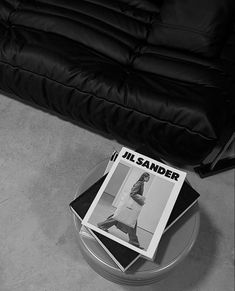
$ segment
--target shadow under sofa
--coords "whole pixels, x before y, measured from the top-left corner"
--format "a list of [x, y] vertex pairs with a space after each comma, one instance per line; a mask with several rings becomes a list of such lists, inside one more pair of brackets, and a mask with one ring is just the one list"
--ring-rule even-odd
[[116, 1], [100, 0], [56, 0], [0, 0], [0, 89], [4, 92], [12, 94], [18, 98], [105, 134], [134, 147], [146, 146], [158, 156], [168, 161], [189, 165], [201, 163], [225, 137], [233, 131], [235, 83], [235, 44], [234, 11], [233, 1], [187, 0], [183, 1], [171, 0], [120, 0]]

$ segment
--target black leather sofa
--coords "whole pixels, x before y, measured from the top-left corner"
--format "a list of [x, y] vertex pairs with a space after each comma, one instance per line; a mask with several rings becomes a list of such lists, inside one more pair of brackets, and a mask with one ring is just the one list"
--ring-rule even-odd
[[235, 75], [235, 54], [234, 1], [223, 0], [67, 0], [0, 0], [0, 89], [26, 101], [87, 126], [134, 147], [144, 145], [168, 161], [178, 161], [188, 164], [199, 164], [220, 143], [225, 131], [230, 129], [234, 117]]

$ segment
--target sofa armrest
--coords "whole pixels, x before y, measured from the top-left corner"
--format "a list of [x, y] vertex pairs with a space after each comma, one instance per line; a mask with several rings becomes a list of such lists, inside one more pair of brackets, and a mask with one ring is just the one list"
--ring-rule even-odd
[[217, 57], [221, 50], [229, 32], [234, 14], [234, 0], [229, 0], [165, 0], [162, 6], [159, 18], [157, 18], [153, 24], [153, 28], [150, 32], [148, 40], [153, 44], [189, 51], [193, 53], [198, 54], [204, 57]]

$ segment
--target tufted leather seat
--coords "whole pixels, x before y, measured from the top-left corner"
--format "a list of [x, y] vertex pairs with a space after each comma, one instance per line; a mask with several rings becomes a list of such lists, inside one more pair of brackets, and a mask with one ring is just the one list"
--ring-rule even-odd
[[[183, 14], [172, 15], [172, 11], [187, 11], [187, 0], [180, 1], [183, 8], [169, 10], [175, 1], [147, 0], [22, 0], [0, 0], [0, 89], [74, 120], [134, 145], [146, 144], [166, 159], [179, 160], [188, 164], [198, 163], [214, 148], [231, 119], [235, 88], [233, 83], [235, 79], [235, 32], [231, 30], [232, 24], [228, 16], [231, 10], [219, 7], [222, 24], [215, 18], [217, 12], [210, 12], [212, 22], [204, 24], [211, 28], [211, 23], [216, 24], [211, 38], [210, 31], [203, 32], [201, 27], [196, 27], [198, 19], [185, 18], [196, 29], [189, 28], [181, 23], [172, 23], [174, 19], [182, 21]], [[198, 6], [198, 0], [188, 0], [191, 10], [196, 10], [192, 5]], [[208, 19], [208, 15], [204, 14], [204, 19]], [[202, 3], [212, 2], [199, 0]]]

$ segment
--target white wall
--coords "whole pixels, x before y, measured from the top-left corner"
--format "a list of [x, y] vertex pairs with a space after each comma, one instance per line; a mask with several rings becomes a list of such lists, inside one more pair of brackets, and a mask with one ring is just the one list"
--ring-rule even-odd
[[155, 176], [153, 181], [148, 191], [145, 196], [146, 196], [146, 202], [141, 211], [138, 220], [138, 226], [152, 233], [154, 232], [167, 202], [171, 192], [174, 185], [172, 182], [166, 180], [159, 177]]
[[105, 189], [105, 191], [106, 193], [111, 195], [115, 197], [119, 191], [119, 190], [125, 179], [129, 170], [129, 167], [125, 165], [120, 163], [117, 167], [112, 176], [110, 180]]

